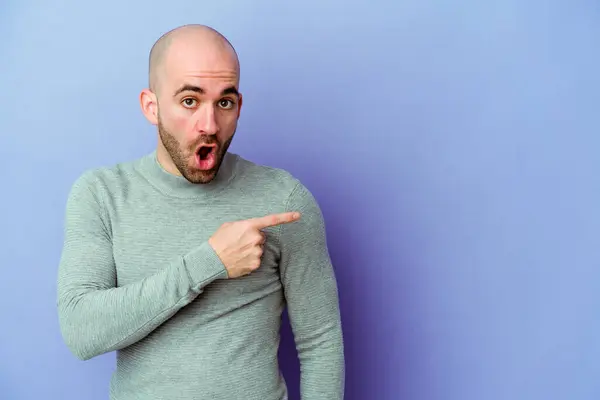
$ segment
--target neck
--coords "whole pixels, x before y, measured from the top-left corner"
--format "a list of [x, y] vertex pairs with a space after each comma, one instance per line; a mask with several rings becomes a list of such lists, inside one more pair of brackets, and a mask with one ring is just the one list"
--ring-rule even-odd
[[182, 176], [181, 172], [178, 169], [173, 162], [172, 159], [166, 150], [163, 145], [158, 145], [155, 152], [156, 156], [156, 159], [160, 166], [166, 171], [174, 175]]

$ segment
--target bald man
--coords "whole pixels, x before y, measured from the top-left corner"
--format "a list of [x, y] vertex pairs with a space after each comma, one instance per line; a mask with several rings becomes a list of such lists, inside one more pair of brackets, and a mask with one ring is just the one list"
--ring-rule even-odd
[[235, 134], [243, 100], [239, 89], [240, 67], [235, 50], [221, 34], [206, 26], [186, 25], [161, 36], [150, 52], [149, 87], [140, 94], [141, 110], [150, 123], [157, 127], [158, 145], [152, 153], [116, 165], [89, 169], [75, 181], [67, 199], [64, 243], [58, 273], [58, 308], [61, 331], [68, 348], [82, 361], [116, 350], [118, 363], [110, 384], [110, 400], [280, 400], [288, 398], [288, 391], [277, 362], [281, 313], [287, 307], [301, 365], [301, 400], [342, 399], [344, 390], [344, 351], [336, 281], [327, 248], [324, 223], [320, 209], [310, 191], [295, 177], [281, 169], [258, 165], [227, 150]]

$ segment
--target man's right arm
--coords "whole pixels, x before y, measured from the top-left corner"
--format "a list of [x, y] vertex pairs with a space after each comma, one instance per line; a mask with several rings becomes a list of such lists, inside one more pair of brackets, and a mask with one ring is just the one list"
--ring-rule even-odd
[[65, 218], [65, 238], [59, 267], [57, 300], [60, 328], [66, 344], [77, 357], [83, 360], [126, 347], [142, 339], [192, 301], [202, 292], [205, 286], [217, 279], [228, 279], [228, 273], [219, 257], [207, 241], [183, 256], [174, 259], [157, 273], [135, 283], [117, 287], [110, 229], [100, 202], [92, 191], [91, 174], [86, 173], [75, 182], [68, 197]]

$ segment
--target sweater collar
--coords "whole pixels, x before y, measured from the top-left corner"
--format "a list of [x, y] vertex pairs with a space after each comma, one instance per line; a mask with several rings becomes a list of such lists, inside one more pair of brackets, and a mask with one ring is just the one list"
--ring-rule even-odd
[[148, 180], [153, 185], [164, 194], [171, 197], [188, 198], [198, 198], [214, 196], [222, 190], [226, 188], [235, 175], [235, 169], [238, 156], [228, 151], [225, 155], [219, 170], [213, 181], [205, 184], [195, 184], [190, 182], [182, 176], [176, 175], [169, 172], [160, 164], [157, 158], [156, 149], [141, 159], [140, 166], [140, 171]]

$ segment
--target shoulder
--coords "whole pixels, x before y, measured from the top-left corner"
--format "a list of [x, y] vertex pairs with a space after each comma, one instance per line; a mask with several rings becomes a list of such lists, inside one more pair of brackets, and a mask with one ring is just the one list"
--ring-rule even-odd
[[319, 220], [322, 216], [320, 207], [315, 197], [309, 188], [295, 175], [286, 169], [261, 164], [248, 160], [236, 154], [237, 162], [238, 177], [245, 187], [257, 188], [260, 192], [258, 195], [262, 193], [268, 193], [270, 197], [275, 198], [285, 207], [284, 211], [299, 211], [315, 217]]
[[89, 200], [93, 199], [97, 202], [101, 202], [102, 198], [112, 195], [115, 191], [121, 191], [129, 185], [131, 180], [137, 175], [137, 167], [144, 157], [108, 165], [94, 167], [83, 170], [74, 180], [71, 186], [68, 199], [85, 198]]
[[266, 189], [270, 188], [279, 191], [284, 191], [291, 192], [300, 181], [294, 175], [285, 169], [262, 164], [252, 161], [237, 154], [234, 154], [237, 160], [236, 173], [237, 177], [245, 183], [253, 184], [257, 184]]
[[315, 201], [314, 197], [305, 184], [296, 176], [288, 170], [281, 168], [257, 163], [249, 160], [236, 154], [237, 162], [237, 170], [238, 178], [242, 181], [245, 186], [259, 188], [261, 192], [282, 197], [286, 202], [291, 203], [306, 201], [311, 202]]

